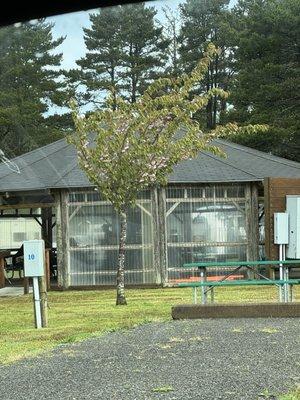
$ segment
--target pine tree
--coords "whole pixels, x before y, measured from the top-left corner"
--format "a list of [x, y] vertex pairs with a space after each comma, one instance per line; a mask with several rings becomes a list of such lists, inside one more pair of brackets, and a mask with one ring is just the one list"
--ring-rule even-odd
[[101, 9], [95, 14], [90, 14], [91, 28], [84, 30], [84, 39], [88, 50], [85, 56], [76, 62], [80, 68], [72, 70], [66, 73], [67, 79], [73, 93], [79, 105], [92, 104], [97, 108], [102, 107], [108, 95], [112, 93], [115, 100], [111, 103], [112, 109], [116, 108], [116, 98], [118, 93], [131, 102], [135, 102], [138, 96], [141, 95], [150, 82], [157, 77], [160, 67], [164, 66], [167, 56], [165, 52], [169, 42], [163, 38], [162, 27], [157, 27], [154, 19], [156, 12], [153, 7], [146, 7], [144, 3], [132, 5], [127, 5]]
[[47, 118], [47, 114], [53, 105], [63, 106], [65, 99], [62, 80], [58, 79], [61, 74], [58, 69], [61, 59], [61, 54], [53, 54], [54, 50], [62, 43], [63, 37], [53, 41], [51, 30], [53, 26], [41, 20], [36, 23], [27, 23], [16, 26], [4, 27], [0, 31], [0, 133], [1, 149], [10, 157], [26, 152], [62, 137], [63, 133], [52, 124], [52, 120]]
[[[181, 56], [180, 60], [183, 70], [186, 72], [190, 71], [196, 64], [198, 59], [202, 57], [208, 43], [212, 42], [219, 48], [219, 52], [209, 66], [205, 78], [198, 88], [199, 93], [215, 88], [222, 88], [226, 90], [230, 89], [230, 83], [232, 74], [231, 65], [232, 50], [230, 45], [231, 41], [230, 12], [228, 8], [229, 0], [187, 0], [184, 4], [180, 6], [181, 12], [182, 24], [180, 36], [180, 54]], [[219, 100], [215, 96], [209, 102], [206, 108], [206, 112], [198, 117], [206, 121], [206, 125], [208, 129], [214, 128], [218, 121], [220, 114], [226, 110], [226, 100]]]
[[300, 107], [299, 90], [300, 84], [299, 51], [300, 3], [296, 0], [244, 0], [239, 2], [234, 11], [235, 16], [236, 60], [236, 68], [238, 72], [230, 99], [234, 107], [228, 114], [228, 120], [244, 123], [263, 123], [271, 126], [268, 132], [263, 135], [244, 135], [235, 137], [234, 140], [249, 146], [278, 155], [300, 161]]
[[163, 71], [162, 69], [165, 65], [167, 58], [166, 51], [169, 41], [163, 37], [163, 28], [158, 26], [155, 21], [155, 17], [157, 12], [154, 7], [146, 7], [144, 3], [130, 5], [125, 5], [121, 7], [122, 23], [121, 28], [123, 57], [122, 58], [122, 65], [123, 69], [121, 74], [123, 81], [122, 87], [125, 97], [132, 103], [136, 102], [137, 98], [143, 93], [151, 81], [159, 76]]
[[[116, 94], [119, 90], [122, 50], [121, 27], [121, 7], [118, 6], [110, 8], [103, 8], [94, 14], [90, 14], [91, 28], [84, 28], [84, 38], [87, 50], [86, 56], [76, 62], [80, 67], [80, 71], [73, 70], [67, 74], [74, 82], [78, 81], [85, 86], [85, 91], [81, 98], [81, 103], [91, 103], [98, 107], [102, 105], [104, 100], [104, 94], [108, 91], [114, 93], [114, 99], [116, 98]], [[115, 100], [112, 105], [115, 109]]]
[[164, 33], [166, 37], [167, 37], [169, 41], [169, 45], [166, 49], [166, 53], [168, 56], [168, 61], [166, 66], [165, 73], [168, 76], [178, 77], [181, 73], [179, 55], [179, 50], [180, 46], [179, 37], [181, 21], [178, 9], [174, 11], [170, 7], [166, 6], [163, 10], [165, 18], [164, 27]]

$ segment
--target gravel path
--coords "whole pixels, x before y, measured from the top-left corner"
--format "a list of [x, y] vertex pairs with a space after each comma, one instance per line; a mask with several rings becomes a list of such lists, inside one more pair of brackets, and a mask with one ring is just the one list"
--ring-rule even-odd
[[[32, 359], [24, 360], [9, 366], [0, 366], [0, 399], [11, 400], [40, 400], [44, 399], [83, 400], [158, 400], [199, 400], [236, 399], [240, 400], [277, 399], [274, 395], [294, 387], [300, 383], [300, 319], [232, 319], [230, 320], [196, 320], [149, 324], [126, 331], [111, 333], [101, 337], [70, 345], [59, 346], [54, 351]], [[265, 396], [259, 396], [263, 392]]]

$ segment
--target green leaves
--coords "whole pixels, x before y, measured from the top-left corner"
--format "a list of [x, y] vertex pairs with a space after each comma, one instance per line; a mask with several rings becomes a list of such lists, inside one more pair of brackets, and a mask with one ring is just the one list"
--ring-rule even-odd
[[[120, 93], [133, 104], [145, 90], [149, 83], [158, 76], [158, 72], [164, 67], [167, 58], [165, 51], [169, 42], [164, 38], [161, 27], [156, 24], [155, 19], [157, 11], [152, 7], [146, 7], [145, 3], [133, 4], [100, 9], [96, 14], [91, 14], [90, 18], [92, 25], [90, 29], [84, 29], [85, 41], [88, 51], [84, 58], [77, 61], [80, 71], [67, 73], [69, 83], [74, 93], [78, 96], [81, 104], [89, 103], [103, 107], [107, 106], [106, 96], [110, 93], [109, 100], [109, 106], [114, 110], [117, 106], [117, 94]], [[85, 93], [77, 93], [79, 84], [84, 85], [86, 89]]]
[[15, 156], [61, 138], [64, 131], [70, 126], [67, 118], [51, 118], [45, 116], [51, 105], [62, 106], [66, 100], [60, 71], [54, 68], [59, 66], [61, 59], [61, 54], [52, 54], [62, 42], [64, 38], [53, 39], [51, 31], [53, 26], [42, 21], [33, 24], [27, 23], [18, 26], [2, 27], [0, 32], [0, 132], [1, 148], [11, 157]]
[[210, 129], [214, 128], [219, 121], [220, 115], [227, 105], [227, 98], [216, 92], [222, 88], [226, 91], [230, 89], [232, 78], [232, 71], [231, 66], [232, 62], [231, 23], [231, 14], [228, 6], [229, 0], [212, 0], [208, 1], [188, 0], [180, 6], [182, 24], [179, 39], [181, 45], [179, 49], [181, 69], [186, 72], [191, 70], [197, 63], [200, 58], [205, 57], [210, 50], [207, 46], [212, 41], [219, 49], [210, 60], [208, 65], [203, 64], [203, 72], [205, 75], [195, 88], [196, 92], [202, 94], [210, 91], [205, 109], [197, 114], [197, 118], [205, 122], [206, 128]]
[[[154, 185], [165, 185], [168, 175], [172, 172], [175, 165], [184, 160], [195, 157], [200, 150], [206, 150], [221, 154], [215, 147], [209, 145], [210, 141], [218, 135], [217, 131], [204, 134], [193, 114], [205, 106], [211, 92], [196, 96], [192, 94], [195, 86], [202, 79], [211, 60], [219, 51], [211, 43], [207, 49], [206, 55], [197, 65], [190, 75], [184, 75], [179, 78], [163, 78], [156, 80], [133, 105], [116, 96], [116, 110], [109, 108], [97, 111], [86, 117], [80, 115], [72, 103], [76, 133], [69, 137], [69, 141], [74, 144], [78, 152], [80, 166], [106, 199], [112, 203], [117, 211], [121, 211], [130, 206], [134, 205], [138, 194], [142, 189]], [[212, 95], [226, 96], [225, 91], [215, 90]]]
[[235, 30], [235, 68], [237, 72], [234, 85], [231, 91], [230, 101], [233, 105], [224, 116], [224, 120], [235, 121], [240, 124], [269, 124], [269, 130], [262, 135], [247, 131], [241, 132], [233, 138], [238, 142], [261, 150], [292, 159], [300, 161], [299, 116], [300, 112], [299, 103], [300, 105], [299, 92], [295, 89], [300, 86], [299, 53], [299, 49], [300, 4], [297, 0], [267, 0], [263, 2], [240, 1], [234, 10], [235, 22], [232, 26]]

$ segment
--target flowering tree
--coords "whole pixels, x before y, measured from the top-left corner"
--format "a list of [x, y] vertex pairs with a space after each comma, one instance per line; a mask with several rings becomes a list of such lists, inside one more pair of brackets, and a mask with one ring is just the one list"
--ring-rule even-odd
[[[86, 117], [82, 117], [74, 106], [74, 120], [77, 134], [70, 136], [69, 141], [75, 145], [78, 153], [79, 163], [89, 179], [98, 189], [102, 196], [111, 203], [119, 215], [120, 226], [119, 249], [117, 272], [117, 305], [126, 304], [124, 280], [124, 266], [127, 222], [127, 209], [135, 205], [138, 193], [142, 190], [153, 185], [166, 185], [168, 176], [175, 165], [182, 161], [195, 157], [200, 150], [204, 150], [221, 154], [220, 150], [208, 143], [216, 136], [237, 129], [234, 124], [208, 133], [203, 132], [197, 120], [193, 119], [193, 114], [207, 105], [209, 99], [213, 96], [227, 97], [227, 93], [220, 89], [213, 89], [201, 95], [192, 95], [193, 91], [204, 76], [213, 57], [217, 54], [217, 49], [210, 44], [204, 57], [190, 75], [184, 75], [178, 78], [162, 78], [155, 81], [139, 99], [136, 103], [129, 104], [121, 98], [117, 99], [117, 106], [114, 111], [110, 106], [106, 109], [97, 111]], [[178, 136], [179, 128], [182, 133]]]

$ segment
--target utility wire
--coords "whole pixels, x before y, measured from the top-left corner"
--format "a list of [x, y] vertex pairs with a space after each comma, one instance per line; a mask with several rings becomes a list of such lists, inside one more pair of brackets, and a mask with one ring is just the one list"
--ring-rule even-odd
[[2, 162], [12, 171], [16, 173], [20, 174], [20, 170], [17, 164], [6, 157], [3, 151], [3, 150], [0, 149], [0, 162]]

